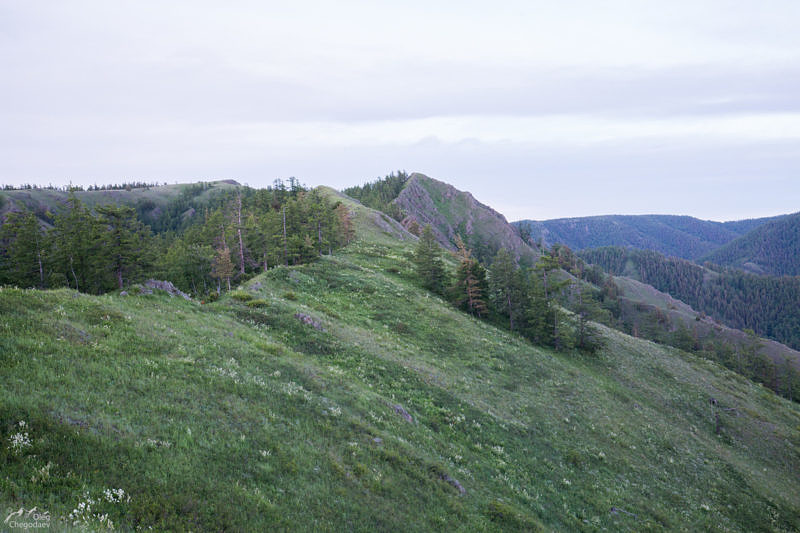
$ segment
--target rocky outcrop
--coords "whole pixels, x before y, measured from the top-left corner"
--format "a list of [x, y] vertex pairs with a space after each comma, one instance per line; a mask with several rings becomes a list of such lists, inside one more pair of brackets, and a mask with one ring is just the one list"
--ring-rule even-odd
[[460, 235], [470, 247], [481, 246], [478, 255], [493, 255], [499, 248], [506, 248], [519, 259], [524, 258], [534, 261], [540, 256], [539, 251], [523, 241], [517, 229], [509, 223], [504, 216], [488, 206], [476, 200], [469, 192], [461, 191], [450, 185], [415, 172], [409, 178], [405, 186], [393, 203], [397, 204], [405, 215], [403, 224], [407, 229], [415, 222], [422, 228], [429, 224], [439, 243], [448, 249], [455, 250], [456, 235]]

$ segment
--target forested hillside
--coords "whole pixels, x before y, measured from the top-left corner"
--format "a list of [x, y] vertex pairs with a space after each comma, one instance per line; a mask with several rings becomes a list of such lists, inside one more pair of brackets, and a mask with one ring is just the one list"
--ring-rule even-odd
[[676, 298], [736, 329], [751, 329], [759, 334], [779, 341], [796, 349], [800, 346], [800, 277], [773, 277], [750, 274], [734, 269], [710, 270], [687, 261], [673, 258], [667, 258], [656, 252], [607, 247], [583, 251], [578, 254], [589, 263], [597, 265], [612, 274], [632, 277], [670, 294]]
[[156, 233], [172, 230], [178, 230], [192, 223], [193, 216], [218, 200], [218, 196], [231, 192], [240, 186], [237, 182], [230, 180], [169, 185], [165, 184], [135, 182], [118, 184], [94, 185], [87, 187], [68, 187], [62, 188], [25, 186], [16, 189], [8, 187], [0, 190], [0, 217], [4, 218], [9, 212], [18, 211], [31, 212], [46, 226], [52, 226], [54, 215], [63, 209], [71, 192], [84, 206], [90, 209], [103, 205], [128, 206], [134, 208], [140, 221], [146, 224]]
[[565, 245], [576, 251], [595, 247], [615, 246], [654, 250], [666, 255], [694, 260], [741, 236], [755, 227], [774, 219], [770, 218], [730, 222], [706, 221], [687, 216], [659, 215], [608, 215], [602, 216], [557, 219], [541, 221], [527, 220], [513, 222], [531, 240], [549, 247], [557, 243]]
[[[384, 210], [390, 205], [395, 209], [395, 217], [404, 220], [426, 242], [437, 241], [446, 246], [455, 248], [456, 278], [450, 280], [436, 264], [430, 245], [425, 245], [417, 254], [426, 288], [443, 296], [465, 311], [521, 334], [536, 343], [561, 349], [577, 348], [584, 351], [597, 349], [589, 319], [637, 336], [683, 349], [719, 363], [791, 399], [800, 385], [800, 360], [796, 351], [776, 341], [765, 340], [722, 325], [648, 285], [631, 290], [635, 281], [606, 275], [597, 267], [589, 268], [567, 246], [557, 245], [540, 251], [536, 261], [520, 261], [505, 248], [508, 241], [498, 225], [484, 225], [492, 230], [471, 235], [470, 243], [480, 239], [479, 253], [474, 252], [458, 232], [451, 241], [445, 235], [453, 230], [448, 221], [456, 217], [469, 221], [464, 227], [474, 229], [473, 221], [483, 219], [487, 208], [465, 193], [422, 175], [393, 175], [348, 191]], [[406, 196], [407, 209], [397, 214], [397, 204]], [[416, 216], [432, 222], [420, 230]], [[738, 226], [746, 227], [756, 221], [742, 221]], [[493, 256], [486, 253], [491, 250], [498, 250]], [[689, 217], [660, 217], [678, 219]]]
[[702, 260], [717, 264], [739, 268], [761, 274], [796, 276], [800, 274], [800, 212], [783, 218], [765, 223], [750, 232], [703, 257]]
[[[45, 211], [50, 224], [43, 223], [33, 210], [7, 210], [0, 234], [0, 283], [23, 287], [52, 288], [66, 287], [94, 294], [127, 287], [149, 278], [168, 279], [182, 290], [200, 297], [212, 297], [235, 282], [240, 282], [273, 266], [305, 263], [348, 242], [353, 233], [347, 210], [293, 180], [288, 185], [281, 182], [264, 189], [230, 186], [208, 198], [200, 211], [188, 216], [182, 211], [198, 192], [209, 191], [205, 184], [183, 187], [181, 193], [170, 200], [137, 200], [132, 207], [123, 203], [100, 204], [98, 196], [90, 196], [96, 203], [90, 207], [81, 202], [79, 191], [71, 191]], [[146, 223], [148, 212], [166, 229], [157, 234]], [[161, 205], [160, 215], [153, 215], [149, 203]], [[43, 191], [32, 190], [32, 196]]]
[[[50, 513], [53, 528], [117, 529], [171, 531], [381, 531], [705, 531], [792, 531], [800, 528], [800, 487], [797, 480], [800, 412], [797, 406], [711, 362], [598, 326], [606, 346], [592, 355], [542, 348], [460, 310], [424, 288], [413, 259], [418, 242], [360, 205], [325, 190], [319, 192], [334, 206], [339, 200], [352, 215], [356, 234], [350, 244], [311, 263], [268, 269], [218, 301], [203, 305], [156, 292], [149, 295], [88, 295], [69, 290], [0, 289], [0, 465], [0, 508], [8, 511], [37, 507]], [[445, 257], [444, 268], [454, 275], [455, 261]]]

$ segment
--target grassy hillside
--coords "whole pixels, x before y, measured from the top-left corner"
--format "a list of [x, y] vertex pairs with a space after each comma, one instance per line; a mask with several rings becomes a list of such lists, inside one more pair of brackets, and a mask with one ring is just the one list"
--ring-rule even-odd
[[417, 173], [410, 175], [399, 195], [391, 202], [406, 216], [405, 225], [414, 220], [422, 227], [429, 224], [441, 245], [452, 250], [456, 249], [456, 236], [461, 237], [476, 257], [485, 262], [490, 262], [500, 248], [504, 248], [523, 261], [532, 264], [539, 258], [540, 252], [523, 241], [518, 230], [508, 223], [504, 216], [487, 206], [479, 202], [468, 192], [461, 191], [448, 184]]
[[[789, 531], [800, 529], [800, 409], [726, 370], [683, 353], [603, 329], [608, 345], [594, 358], [550, 352], [463, 314], [417, 287], [407, 256], [414, 240], [393, 222], [348, 202], [357, 213], [358, 239], [341, 253], [301, 267], [276, 267], [220, 301], [206, 306], [161, 294], [93, 297], [69, 291], [0, 290], [0, 510], [47, 509], [60, 529], [85, 521], [98, 530], [103, 513], [120, 529], [188, 530], [429, 531], [559, 530], [564, 531], [672, 531], [676, 530]], [[91, 512], [78, 506], [92, 498]]]
[[617, 246], [653, 250], [667, 255], [693, 260], [701, 257], [745, 234], [753, 228], [774, 219], [761, 219], [723, 223], [702, 220], [687, 216], [661, 215], [609, 215], [601, 216], [569, 218], [540, 221], [526, 220], [514, 222], [515, 227], [527, 227], [534, 242], [542, 242], [547, 246], [559, 243], [576, 250], [606, 246]]
[[705, 256], [703, 260], [726, 266], [739, 268], [760, 274], [800, 276], [800, 212], [760, 226], [741, 237]]

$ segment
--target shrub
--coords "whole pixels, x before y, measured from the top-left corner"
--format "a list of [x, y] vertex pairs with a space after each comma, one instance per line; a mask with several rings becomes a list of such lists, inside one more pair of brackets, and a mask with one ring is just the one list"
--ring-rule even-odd
[[236, 300], [239, 301], [243, 302], [247, 302], [253, 299], [252, 295], [246, 292], [242, 291], [231, 292], [231, 297]]

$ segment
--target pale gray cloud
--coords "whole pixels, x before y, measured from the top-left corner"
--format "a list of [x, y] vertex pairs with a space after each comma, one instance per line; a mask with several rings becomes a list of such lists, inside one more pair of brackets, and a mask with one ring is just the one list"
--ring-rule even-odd
[[717, 219], [800, 210], [800, 180], [795, 179], [800, 133], [800, 40], [793, 23], [800, 18], [800, 4], [788, 1], [746, 2], [516, 2], [204, 2], [16, 2], [0, 0], [0, 183], [88, 183], [130, 179], [182, 181], [232, 177], [254, 185], [268, 184], [276, 177], [293, 175], [310, 184], [350, 185], [401, 168], [425, 172], [474, 193], [512, 218], [538, 218], [606, 213], [674, 212]]

